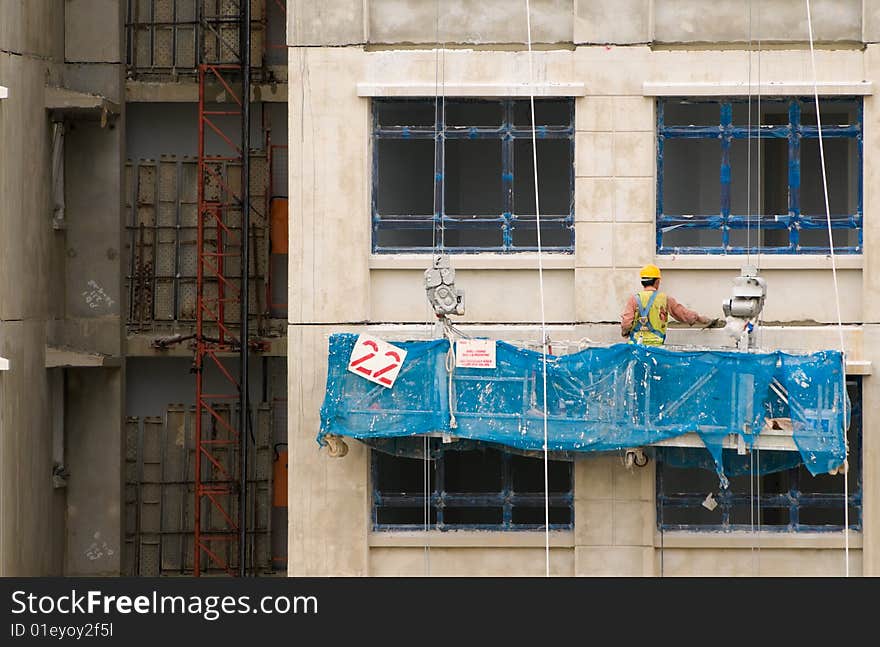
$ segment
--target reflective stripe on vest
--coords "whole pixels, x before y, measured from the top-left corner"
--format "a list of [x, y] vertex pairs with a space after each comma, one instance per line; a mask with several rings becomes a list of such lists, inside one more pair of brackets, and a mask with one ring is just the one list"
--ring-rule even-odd
[[630, 332], [630, 339], [635, 342], [653, 345], [660, 345], [665, 343], [667, 323], [660, 315], [661, 310], [666, 308], [666, 295], [657, 291], [646, 291], [639, 292], [635, 296], [638, 309], [638, 315]]

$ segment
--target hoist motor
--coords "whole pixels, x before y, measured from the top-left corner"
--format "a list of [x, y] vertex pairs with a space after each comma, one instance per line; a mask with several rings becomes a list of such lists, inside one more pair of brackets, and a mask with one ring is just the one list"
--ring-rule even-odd
[[464, 291], [455, 288], [455, 271], [451, 266], [449, 255], [434, 255], [432, 262], [432, 267], [425, 271], [425, 287], [428, 300], [438, 317], [444, 317], [450, 315], [464, 315]]
[[735, 279], [731, 298], [723, 304], [723, 311], [726, 316], [741, 319], [756, 319], [762, 311], [766, 294], [766, 281], [758, 275], [757, 269], [752, 266], [744, 266], [741, 271], [741, 275]]
[[762, 312], [766, 295], [766, 281], [758, 275], [757, 269], [752, 266], [744, 266], [741, 271], [741, 275], [735, 279], [731, 298], [723, 303], [723, 311], [727, 319], [726, 331], [735, 341], [738, 348], [743, 349], [753, 348], [755, 344], [755, 322]]

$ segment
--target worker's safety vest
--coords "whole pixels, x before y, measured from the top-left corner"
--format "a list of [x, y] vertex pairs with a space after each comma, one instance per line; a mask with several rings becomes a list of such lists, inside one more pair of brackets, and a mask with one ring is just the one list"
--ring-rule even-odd
[[639, 343], [645, 345], [661, 346], [665, 341], [667, 328], [667, 295], [658, 291], [644, 290], [635, 295], [638, 308], [638, 314], [634, 321], [630, 334], [631, 343]]

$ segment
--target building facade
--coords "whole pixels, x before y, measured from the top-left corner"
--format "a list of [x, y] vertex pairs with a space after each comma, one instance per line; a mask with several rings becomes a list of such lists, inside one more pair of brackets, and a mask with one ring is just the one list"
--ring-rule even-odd
[[[533, 53], [528, 52], [525, 1], [251, 0], [250, 133], [250, 385], [249, 572], [259, 575], [544, 575], [543, 464], [535, 456], [428, 441], [434, 460], [394, 455], [378, 443], [347, 442], [347, 452], [317, 444], [331, 333], [365, 331], [390, 342], [438, 335], [423, 285], [434, 253], [449, 253], [467, 304], [453, 323], [465, 333], [539, 348], [541, 315], [530, 94], [534, 94], [545, 316], [554, 353], [620, 341], [618, 317], [646, 262], [662, 267], [664, 289], [701, 314], [716, 317], [743, 265], [756, 265], [769, 286], [758, 342], [765, 349], [811, 351], [845, 346], [851, 414], [847, 500], [841, 474], [811, 477], [801, 468], [733, 478], [725, 491], [711, 470], [681, 467], [672, 453], [652, 453], [645, 466], [629, 465], [619, 453], [550, 462], [550, 567], [553, 575], [844, 575], [865, 575], [880, 574], [880, 447], [872, 437], [880, 391], [872, 371], [880, 346], [873, 268], [878, 175], [875, 89], [880, 62], [880, 4], [875, 0], [812, 1], [816, 72], [812, 70], [805, 6], [793, 0], [706, 3], [689, 0], [532, 0], [530, 17]], [[235, 203], [243, 157], [235, 98], [241, 84], [241, 3], [214, 0], [4, 0], [0, 7], [0, 355], [9, 365], [0, 372], [0, 575], [192, 575], [194, 566], [196, 419], [215, 437], [238, 414], [233, 403], [206, 413], [196, 393], [200, 308], [237, 280], [232, 259], [223, 278], [203, 278], [220, 250], [234, 258], [242, 211]], [[669, 346], [731, 348], [725, 331], [672, 326]], [[838, 321], [820, 161], [819, 133], [825, 157], [840, 316]], [[206, 391], [236, 369], [234, 344], [220, 348]], [[199, 502], [204, 534], [230, 532], [218, 507]], [[203, 483], [238, 464], [233, 448], [202, 467]], [[201, 563], [205, 575], [236, 569], [236, 549]], [[201, 339], [240, 329], [231, 308]], [[218, 505], [235, 516], [235, 491]], [[200, 238], [197, 222], [222, 217]], [[810, 97], [819, 93], [821, 125]]]
[[[551, 571], [553, 575], [844, 575], [847, 542], [850, 574], [875, 574], [878, 567], [878, 506], [871, 495], [878, 471], [872, 367], [877, 349], [871, 281], [876, 137], [873, 131], [879, 7], [870, 2], [812, 2], [816, 73], [840, 303], [839, 331], [827, 231], [806, 11], [799, 2], [669, 2], [532, 2], [532, 85], [524, 3], [301, 3], [289, 14], [290, 262], [288, 349], [289, 401], [289, 573], [293, 575], [543, 575], [545, 540], [532, 506], [543, 503], [543, 486], [528, 460], [493, 450], [443, 451], [431, 462], [390, 456], [353, 440], [342, 458], [315, 444], [325, 386], [329, 334], [365, 331], [388, 340], [429, 339], [436, 335], [422, 282], [433, 252], [450, 253], [467, 312], [454, 320], [464, 332], [539, 347], [540, 315], [528, 98], [535, 93], [546, 321], [555, 352], [620, 341], [618, 320], [625, 300], [638, 288], [638, 269], [649, 262], [662, 267], [664, 289], [700, 313], [722, 318], [721, 305], [744, 264], [758, 266], [769, 287], [759, 339], [763, 349], [818, 350], [845, 347], [851, 402], [848, 539], [843, 531], [844, 477], [788, 471], [772, 476], [740, 478], [724, 493], [711, 472], [679, 469], [668, 459], [628, 468], [620, 455], [589, 456], [552, 466]], [[668, 335], [671, 346], [732, 347], [724, 331], [673, 327]]]

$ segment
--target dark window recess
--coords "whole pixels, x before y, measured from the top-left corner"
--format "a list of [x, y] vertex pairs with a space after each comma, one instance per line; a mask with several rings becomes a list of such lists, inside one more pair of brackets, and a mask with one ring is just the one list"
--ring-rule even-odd
[[432, 178], [434, 166], [434, 149], [433, 142], [429, 140], [381, 140], [376, 142], [378, 167], [378, 182], [382, 185], [399, 187], [396, 191], [381, 192], [376, 196], [378, 213], [402, 216], [421, 215], [429, 216], [433, 213]]
[[[828, 253], [830, 245], [827, 234], [820, 234], [827, 221], [819, 144], [819, 128], [813, 98], [763, 99], [759, 107], [755, 100], [664, 99], [658, 100], [657, 213], [657, 244], [659, 253]], [[862, 185], [862, 100], [850, 98], [820, 98], [821, 129], [835, 252], [862, 253], [863, 190]]]
[[[662, 450], [656, 458], [657, 526], [662, 530], [697, 530], [718, 531], [763, 529], [768, 531], [791, 532], [841, 531], [844, 525], [844, 483], [842, 475], [821, 474], [813, 477], [803, 465], [752, 478], [749, 474], [730, 477], [728, 490], [719, 490], [718, 478], [712, 470], [693, 467], [678, 467], [682, 462], [679, 454], [675, 460], [665, 460]], [[861, 529], [862, 495], [862, 422], [861, 377], [849, 377], [846, 383], [851, 405], [851, 422], [847, 435], [849, 450], [849, 523], [851, 529]], [[749, 461], [749, 466], [763, 460], [766, 465], [783, 459], [782, 452], [756, 451]], [[702, 504], [710, 492], [718, 505], [712, 511]], [[694, 461], [700, 460], [697, 451], [705, 454], [705, 450], [689, 450]], [[774, 414], [785, 418], [789, 415], [786, 410]], [[736, 451], [730, 450], [731, 459]]]
[[[495, 139], [453, 139], [445, 143], [445, 211], [448, 216], [459, 216], [500, 215], [503, 209], [502, 178], [502, 142]], [[380, 196], [384, 192], [380, 184]], [[426, 179], [431, 180], [430, 173]]]
[[[426, 509], [429, 514], [429, 526], [434, 529], [539, 530], [544, 529], [545, 517], [544, 466], [543, 458], [528, 457], [481, 445], [467, 450], [445, 448], [439, 440], [431, 439], [434, 459], [427, 461], [389, 455], [375, 450], [371, 451], [373, 494], [373, 525], [376, 530], [424, 528]], [[570, 529], [573, 524], [573, 474], [571, 462], [551, 460], [548, 465], [550, 529]], [[424, 495], [426, 479], [428, 483], [428, 498]]]
[[433, 101], [429, 102], [418, 100], [384, 100], [375, 104], [374, 112], [377, 125], [384, 127], [433, 128], [435, 123], [435, 114], [437, 110]]
[[[536, 150], [539, 168], [539, 203], [541, 216], [564, 216], [570, 213], [572, 196], [569, 190], [573, 151], [570, 140], [537, 140]], [[534, 186], [534, 171], [532, 141], [519, 139], [514, 142], [514, 189], [513, 212], [518, 215], [536, 215]]]
[[[377, 252], [433, 251], [435, 247], [450, 252], [509, 252], [537, 250], [536, 214], [530, 100], [449, 99], [438, 101], [430, 98], [399, 100], [376, 99], [373, 105], [373, 250]], [[574, 230], [574, 103], [572, 99], [536, 99], [535, 104], [535, 149], [537, 153], [542, 250], [572, 253]]]

